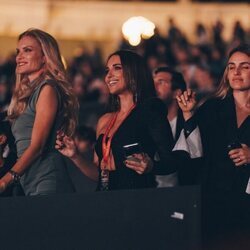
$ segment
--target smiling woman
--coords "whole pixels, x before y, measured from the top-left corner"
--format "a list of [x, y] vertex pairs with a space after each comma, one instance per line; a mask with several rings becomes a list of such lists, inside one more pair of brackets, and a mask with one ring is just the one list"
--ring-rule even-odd
[[43, 70], [43, 66], [45, 63], [45, 58], [42, 51], [41, 47], [38, 42], [38, 41], [33, 38], [29, 36], [25, 36], [20, 40], [18, 44], [16, 59], [17, 66], [16, 67], [16, 73], [19, 74], [27, 74], [30, 82], [39, 76]]
[[3, 191], [6, 187], [12, 183], [20, 180], [24, 191], [26, 195], [43, 195], [68, 192], [72, 192], [73, 188], [66, 171], [61, 155], [54, 150], [54, 146], [56, 135], [56, 131], [60, 129], [69, 135], [73, 135], [76, 124], [76, 114], [78, 105], [76, 99], [73, 94], [70, 84], [67, 80], [65, 70], [61, 58], [59, 49], [56, 41], [52, 36], [45, 32], [37, 29], [29, 29], [20, 35], [18, 40], [16, 60], [16, 85], [15, 89], [8, 112], [9, 118], [12, 123], [12, 131], [16, 142], [18, 161], [8, 173], [0, 179], [0, 191]]
[[[169, 124], [166, 120], [165, 106], [156, 96], [152, 77], [142, 57], [132, 51], [122, 50], [114, 53], [109, 56], [106, 65], [106, 72], [105, 81], [109, 89], [110, 95], [110, 108], [111, 112], [104, 115], [99, 119], [97, 127], [97, 140], [94, 159], [95, 165], [91, 169], [87, 169], [87, 165], [76, 150], [73, 141], [67, 137], [58, 136], [57, 147], [61, 153], [71, 158], [76, 165], [87, 175], [98, 178], [98, 190], [136, 189], [140, 188], [155, 187], [154, 175], [172, 173], [176, 171], [177, 163], [171, 152], [173, 144], [173, 139], [171, 129]], [[134, 151], [130, 150], [133, 155], [126, 155], [125, 148], [133, 145], [137, 145]], [[159, 154], [160, 162], [153, 162], [156, 151]]]
[[121, 92], [126, 91], [126, 86], [124, 80], [123, 74], [123, 70], [120, 58], [118, 55], [113, 55], [115, 56], [111, 57], [107, 64], [106, 69], [106, 74], [105, 81], [109, 89], [110, 94], [114, 94], [118, 95]]

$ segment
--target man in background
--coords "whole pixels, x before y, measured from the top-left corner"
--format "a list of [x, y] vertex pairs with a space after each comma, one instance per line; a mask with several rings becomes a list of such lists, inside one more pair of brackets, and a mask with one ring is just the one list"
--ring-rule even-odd
[[[186, 83], [181, 73], [177, 72], [169, 67], [165, 66], [164, 67], [160, 67], [154, 70], [153, 75], [156, 92], [159, 98], [165, 103], [168, 114], [166, 118], [169, 121], [175, 142], [177, 141], [183, 128], [185, 122], [183, 117], [182, 112], [179, 108], [176, 97], [186, 90]], [[183, 178], [181, 173], [173, 173], [173, 174], [161, 176], [157, 175], [156, 176], [157, 187], [171, 187], [176, 186], [180, 183], [184, 182]]]

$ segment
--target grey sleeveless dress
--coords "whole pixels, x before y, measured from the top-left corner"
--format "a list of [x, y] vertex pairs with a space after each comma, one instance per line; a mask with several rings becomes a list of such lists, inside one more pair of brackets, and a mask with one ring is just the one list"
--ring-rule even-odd
[[42, 154], [27, 168], [22, 176], [20, 181], [26, 195], [43, 195], [61, 193], [67, 193], [74, 192], [74, 188], [68, 175], [66, 165], [66, 161], [62, 155], [54, 149], [56, 137], [56, 131], [59, 129], [62, 122], [62, 116], [60, 113], [60, 104], [61, 102], [59, 92], [54, 81], [52, 80], [47, 80], [38, 85], [30, 97], [26, 109], [12, 124], [12, 132], [15, 138], [18, 159], [19, 159], [30, 144], [32, 131], [36, 113], [35, 107], [41, 90], [44, 85], [48, 84], [54, 87], [58, 93], [59, 105], [56, 118]]

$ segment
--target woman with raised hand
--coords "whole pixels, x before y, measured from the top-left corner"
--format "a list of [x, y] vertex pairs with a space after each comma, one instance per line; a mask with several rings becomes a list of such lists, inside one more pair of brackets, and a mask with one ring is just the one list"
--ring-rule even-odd
[[[194, 122], [197, 123], [200, 129], [202, 139], [204, 156], [206, 164], [206, 174], [202, 177], [206, 178], [206, 189], [212, 191], [250, 193], [250, 187], [248, 183], [250, 175], [250, 106], [250, 45], [243, 45], [234, 49], [229, 53], [229, 57], [223, 77], [217, 91], [214, 96], [208, 100], [195, 112], [193, 112], [195, 105], [196, 107], [195, 94], [190, 89], [177, 98], [179, 105], [183, 111], [184, 118], [190, 123], [190, 126], [194, 128]], [[192, 129], [188, 130], [190, 134]]]
[[250, 206], [249, 202], [250, 186], [250, 45], [241, 45], [231, 50], [223, 77], [217, 91], [213, 97], [208, 100], [195, 111], [193, 111], [196, 105], [195, 95], [190, 89], [177, 98], [179, 105], [183, 112], [183, 115], [189, 128], [187, 129], [189, 134], [198, 126], [200, 130], [200, 135], [202, 140], [203, 154], [203, 162], [197, 170], [200, 181], [203, 192], [203, 207], [205, 212], [203, 216], [210, 234], [216, 237], [223, 235], [217, 231], [222, 228], [224, 232], [228, 230], [234, 230], [239, 234], [238, 227], [243, 228], [248, 227], [249, 232], [249, 210]]
[[62, 130], [68, 135], [73, 135], [76, 124], [76, 115], [78, 104], [72, 92], [70, 83], [68, 82], [57, 42], [51, 35], [41, 30], [35, 29], [29, 29], [20, 35], [18, 39], [16, 59], [16, 85], [15, 89], [8, 112], [8, 116], [12, 123], [12, 131], [15, 138], [17, 150], [18, 160], [8, 173], [0, 179], [0, 190], [2, 191], [9, 185], [20, 180], [21, 184], [26, 195], [44, 195], [69, 192], [73, 192], [73, 187], [66, 171], [62, 157], [54, 148], [57, 130]]

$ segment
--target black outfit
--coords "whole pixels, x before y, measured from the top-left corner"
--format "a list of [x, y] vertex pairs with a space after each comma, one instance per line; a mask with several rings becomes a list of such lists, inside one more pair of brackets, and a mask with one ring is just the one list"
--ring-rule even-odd
[[[200, 178], [201, 174], [199, 171], [201, 167], [204, 163], [203, 162], [203, 158], [201, 157], [191, 158], [190, 155], [184, 153], [185, 152], [175, 151], [173, 153], [177, 155], [177, 157], [181, 157], [183, 158], [179, 159], [178, 166], [178, 184], [182, 186], [189, 185], [199, 185], [200, 183]], [[193, 131], [197, 125], [193, 120], [186, 123], [181, 110], [181, 109], [178, 110], [177, 121], [176, 129], [175, 144], [178, 140], [182, 130], [184, 129], [184, 133], [187, 140], [188, 137]]]
[[194, 118], [197, 122], [200, 129], [204, 155], [204, 165], [202, 168], [202, 174], [201, 181], [205, 190], [209, 192], [219, 192], [226, 193], [231, 192], [240, 194], [244, 194], [247, 186], [250, 175], [250, 166], [235, 167], [233, 161], [229, 158], [227, 146], [233, 142], [238, 142], [246, 144], [250, 148], [250, 117], [248, 116], [238, 129], [237, 122], [234, 99], [232, 94], [224, 99], [212, 99], [206, 102], [198, 111]]
[[[202, 162], [202, 160], [200, 157], [191, 159], [188, 155], [184, 154], [180, 155], [181, 151], [174, 151], [173, 153], [180, 157], [182, 157], [182, 159], [179, 159], [178, 170], [178, 184], [182, 186], [187, 185], [195, 185], [199, 184], [199, 179], [200, 175], [197, 171], [197, 169], [200, 169], [200, 166]], [[185, 123], [185, 122], [182, 111], [179, 108], [177, 116], [176, 133], [174, 140], [176, 144], [178, 140], [181, 132], [184, 128], [185, 137], [187, 138], [193, 130], [194, 124], [189, 125], [191, 124]], [[190, 126], [192, 126], [190, 130], [189, 131]], [[194, 169], [191, 172], [190, 169]]]
[[81, 102], [80, 100], [79, 104], [80, 104], [79, 110], [79, 114], [78, 119], [79, 125], [85, 125], [92, 128], [96, 128], [97, 123], [99, 118], [105, 113], [107, 112], [105, 104], [98, 103], [97, 101], [95, 102]]
[[220, 237], [220, 240], [224, 240], [232, 235], [239, 235], [239, 232], [250, 234], [250, 203], [250, 195], [246, 194], [246, 190], [250, 174], [250, 165], [236, 167], [230, 157], [229, 159], [227, 145], [233, 142], [238, 142], [243, 143], [250, 147], [250, 117], [248, 116], [238, 129], [237, 124], [234, 96], [230, 95], [223, 99], [211, 99], [201, 106], [194, 117], [188, 121], [189, 125], [188, 133], [198, 124], [200, 129], [204, 155], [203, 162], [200, 166], [200, 182], [202, 186], [203, 216], [203, 222], [205, 238], [208, 237], [207, 242], [212, 242], [211, 237], [214, 241]]
[[[173, 145], [173, 139], [171, 129], [169, 124], [166, 120], [166, 112], [164, 104], [158, 98], [153, 98], [141, 104], [137, 105], [123, 122], [115, 134], [112, 140], [111, 147], [115, 163], [116, 169], [115, 171], [111, 171], [109, 175], [109, 190], [122, 189], [133, 189], [140, 188], [155, 187], [154, 174], [169, 174], [176, 171], [177, 161], [173, 156], [171, 152]], [[156, 152], [158, 152], [160, 158], [160, 162], [155, 162], [153, 170], [149, 173], [138, 175], [135, 171], [128, 168], [124, 165], [125, 157], [123, 147], [125, 145], [132, 144], [135, 143], [140, 143], [143, 152], [147, 153], [152, 160]], [[101, 134], [97, 140], [96, 151], [100, 162], [102, 158], [102, 142], [103, 134]]]
[[176, 143], [179, 137], [181, 132], [184, 127], [185, 123], [185, 120], [184, 120], [182, 111], [179, 108], [178, 110], [177, 117], [176, 128], [175, 137], [174, 139], [175, 143]]

